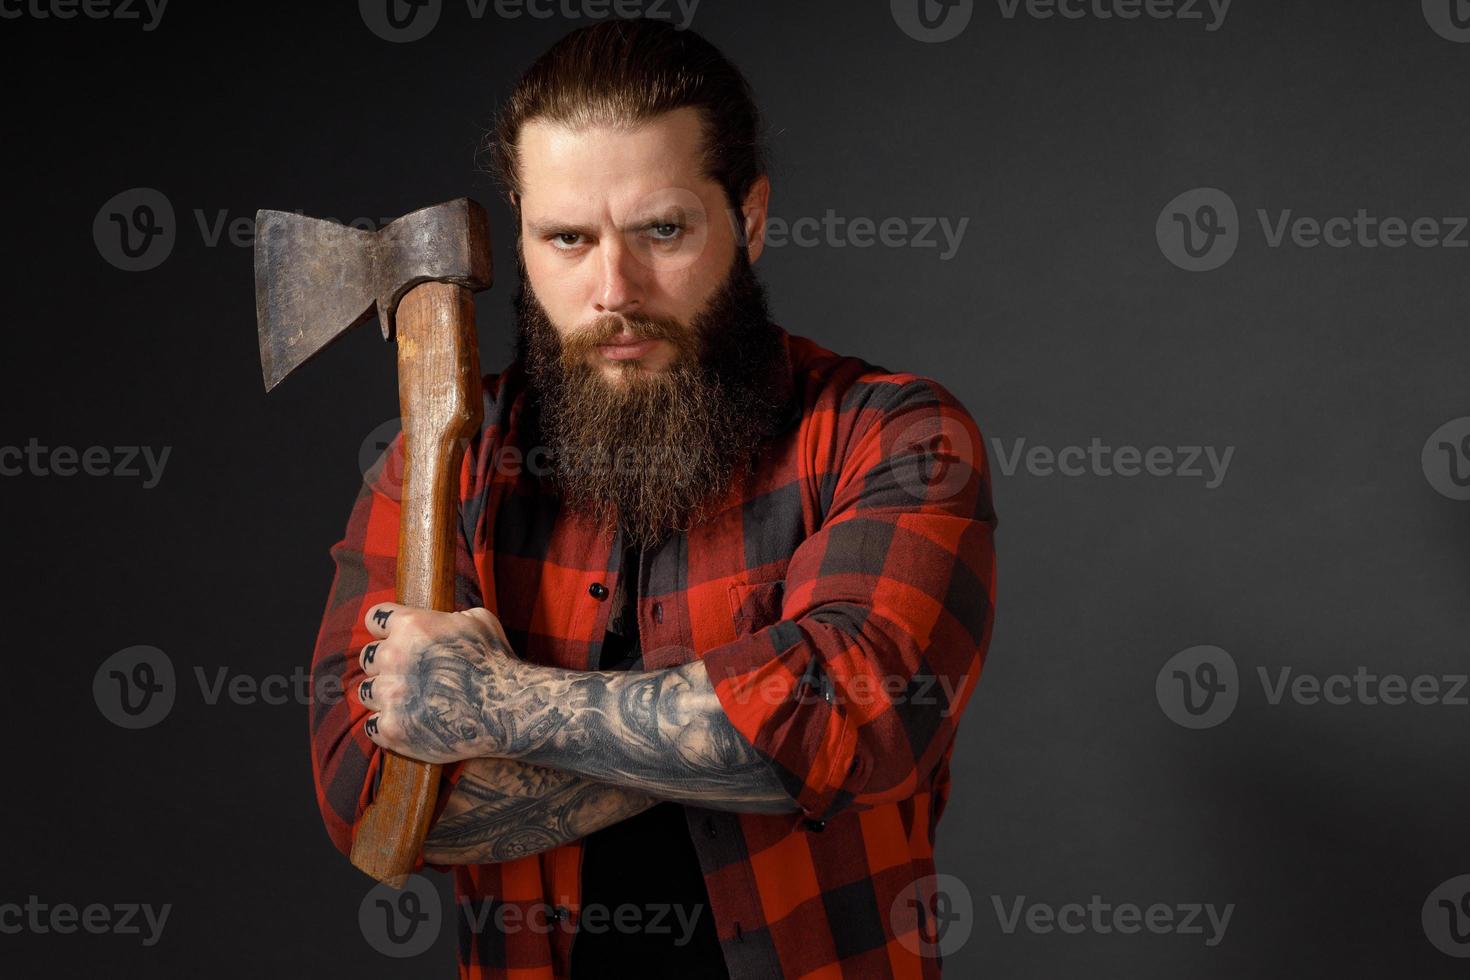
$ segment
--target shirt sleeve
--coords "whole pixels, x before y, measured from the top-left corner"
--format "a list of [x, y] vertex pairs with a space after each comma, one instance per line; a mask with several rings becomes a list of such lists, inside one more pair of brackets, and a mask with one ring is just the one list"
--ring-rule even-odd
[[959, 718], [979, 676], [992, 629], [995, 588], [994, 528], [989, 471], [980, 432], [961, 404], [937, 382], [918, 378], [900, 383], [879, 384], [847, 422], [839, 417], [833, 443], [847, 446], [836, 463], [831, 501], [820, 529], [801, 543], [789, 560], [779, 622], [703, 653], [707, 674], [730, 722], [778, 772], [790, 796], [808, 819], [826, 819], [847, 808], [862, 809], [908, 798], [928, 785], [954, 740]]
[[[337, 849], [350, 856], [356, 824], [371, 800], [384, 751], [367, 737], [362, 726], [369, 712], [354, 696], [365, 675], [359, 663], [360, 650], [373, 639], [364, 622], [368, 609], [382, 601], [394, 601], [404, 447], [399, 434], [367, 473], [350, 513], [343, 539], [330, 548], [335, 572], [314, 651], [311, 675], [313, 693], [310, 721], [310, 744], [317, 800], [329, 836]], [[462, 517], [456, 552], [456, 610], [482, 605], [478, 580], [463, 527]], [[443, 778], [431, 826], [438, 819], [464, 764], [443, 767]], [[413, 870], [425, 866], [421, 854]]]

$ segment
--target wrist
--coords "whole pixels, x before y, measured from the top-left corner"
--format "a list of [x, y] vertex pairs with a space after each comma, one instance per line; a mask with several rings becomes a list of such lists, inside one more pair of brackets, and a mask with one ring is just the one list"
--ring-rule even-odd
[[477, 756], [554, 767], [555, 760], [567, 743], [566, 730], [573, 720], [574, 678], [583, 673], [528, 663], [508, 657], [501, 661], [496, 684], [487, 693], [482, 712], [482, 736], [477, 743]]

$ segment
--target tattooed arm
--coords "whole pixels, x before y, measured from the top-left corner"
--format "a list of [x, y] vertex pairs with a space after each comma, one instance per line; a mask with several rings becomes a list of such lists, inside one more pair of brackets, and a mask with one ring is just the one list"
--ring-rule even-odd
[[[486, 609], [442, 614], [383, 602], [368, 612], [368, 626], [379, 641], [365, 646], [360, 658], [368, 678], [356, 693], [371, 711], [365, 731], [378, 744], [413, 758], [442, 763], [485, 757], [509, 759], [575, 774], [660, 799], [696, 803], [704, 807], [749, 812], [795, 812], [797, 808], [774, 771], [736, 730], [724, 713], [701, 663], [645, 672], [574, 671], [527, 664], [512, 657], [498, 622]], [[491, 797], [489, 806], [516, 805]], [[563, 786], [587, 790], [586, 780]]]
[[[644, 672], [578, 672], [539, 668], [525, 680], [540, 694], [534, 702], [516, 704], [503, 714], [517, 724], [533, 723], [524, 737], [508, 739], [508, 750], [515, 758], [560, 768], [659, 797], [725, 810], [770, 813], [793, 812], [797, 809], [773, 770], [732, 726], [713, 690], [702, 663], [696, 661], [678, 667]], [[537, 722], [538, 711], [544, 713], [545, 721]]]
[[506, 759], [480, 758], [469, 760], [448, 801], [444, 813], [428, 834], [424, 852], [426, 862], [445, 865], [505, 862], [551, 849], [639, 813], [659, 802], [656, 798], [631, 790], [590, 780], [567, 772]]

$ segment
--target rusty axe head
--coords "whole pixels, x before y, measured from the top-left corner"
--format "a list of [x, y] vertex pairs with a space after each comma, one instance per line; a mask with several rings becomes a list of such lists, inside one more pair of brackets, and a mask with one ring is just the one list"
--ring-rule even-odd
[[262, 210], [257, 213], [254, 259], [259, 343], [266, 390], [270, 390], [287, 374], [376, 311], [385, 339], [393, 339], [394, 314], [401, 297], [416, 285], [431, 281], [451, 282], [477, 291], [491, 284], [491, 254], [486, 213], [477, 202], [461, 198], [410, 213], [373, 232], [286, 212]]

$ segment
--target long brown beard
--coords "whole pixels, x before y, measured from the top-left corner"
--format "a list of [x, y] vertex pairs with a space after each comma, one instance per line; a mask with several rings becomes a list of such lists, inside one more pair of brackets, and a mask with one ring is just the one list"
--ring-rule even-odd
[[[515, 352], [527, 370], [531, 408], [526, 417], [532, 445], [545, 446], [549, 457], [546, 478], [565, 506], [610, 532], [621, 523], [626, 543], [649, 548], [673, 530], [687, 530], [709, 515], [705, 510], [723, 497], [735, 480], [751, 472], [758, 448], [775, 430], [789, 407], [790, 375], [781, 331], [771, 322], [763, 290], [743, 250], [739, 249], [725, 282], [690, 324], [638, 314], [602, 317], [562, 339], [530, 287], [523, 264], [515, 304], [520, 327]], [[663, 371], [651, 372], [632, 361], [620, 366], [619, 385], [605, 379], [593, 349], [626, 329], [642, 339], [665, 338], [676, 348], [674, 359]]]

